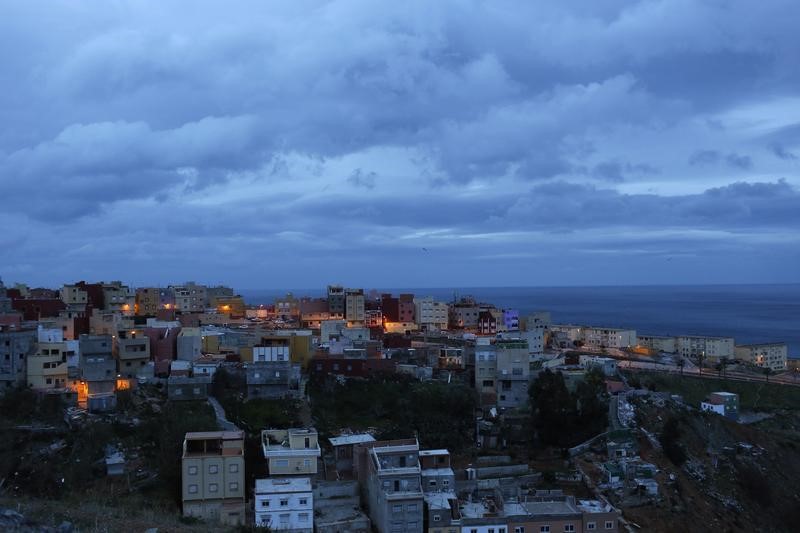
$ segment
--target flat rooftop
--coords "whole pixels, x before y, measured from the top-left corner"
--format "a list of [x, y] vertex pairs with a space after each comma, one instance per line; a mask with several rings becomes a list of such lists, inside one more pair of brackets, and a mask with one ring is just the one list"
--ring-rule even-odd
[[351, 435], [343, 435], [336, 437], [330, 438], [329, 441], [332, 446], [350, 445], [362, 443], [367, 442], [374, 442], [376, 439], [372, 435], [368, 434], [353, 434]]
[[214, 432], [190, 432], [185, 434], [185, 440], [207, 440], [211, 439], [234, 440], [239, 440], [244, 439], [244, 431], [216, 431]]
[[306, 492], [311, 492], [312, 487], [310, 478], [304, 478], [276, 478], [256, 479], [255, 490], [256, 494], [269, 493], [283, 493]]
[[599, 500], [578, 500], [577, 507], [582, 511], [586, 513], [606, 513], [615, 510], [608, 504]]
[[423, 457], [426, 456], [436, 456], [449, 455], [449, 451], [446, 449], [436, 449], [432, 450], [419, 450], [419, 456]]
[[557, 501], [548, 501], [526, 502], [522, 504], [528, 513], [535, 515], [548, 515], [552, 516], [565, 515], [573, 515], [579, 513], [578, 509], [575, 505], [568, 501]]

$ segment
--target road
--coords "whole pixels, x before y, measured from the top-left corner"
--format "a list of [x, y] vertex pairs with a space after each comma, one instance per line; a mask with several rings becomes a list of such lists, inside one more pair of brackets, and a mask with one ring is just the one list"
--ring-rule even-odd
[[[763, 383], [766, 382], [791, 386], [800, 386], [794, 375], [787, 373], [768, 376], [762, 376], [736, 371], [727, 371], [720, 373], [719, 371], [711, 369], [703, 369], [701, 373], [700, 368], [694, 365], [690, 366], [686, 365], [683, 369], [683, 375], [712, 379], [725, 379], [735, 381], [743, 381]], [[627, 360], [629, 361], [619, 361], [618, 366], [621, 370], [642, 371], [652, 371], [669, 373], [674, 374], [681, 374], [681, 370], [678, 366]]]
[[215, 397], [209, 396], [208, 400], [214, 410], [217, 419], [220, 425], [224, 431], [240, 431], [240, 429], [233, 423], [227, 420], [224, 410], [221, 405]]

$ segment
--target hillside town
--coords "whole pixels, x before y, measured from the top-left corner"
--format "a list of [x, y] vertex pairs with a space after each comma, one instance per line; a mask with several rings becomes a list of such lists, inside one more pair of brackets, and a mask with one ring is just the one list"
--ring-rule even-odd
[[[640, 530], [650, 511], [692, 516], [684, 496], [686, 483], [704, 484], [705, 496], [739, 512], [735, 519], [746, 525], [751, 516], [738, 498], [742, 488], [707, 485], [726, 461], [754, 462], [768, 452], [763, 443], [744, 440], [752, 424], [771, 418], [766, 391], [751, 403], [749, 386], [784, 387], [793, 394], [798, 370], [782, 342], [737, 345], [734, 338], [690, 335], [666, 337], [619, 327], [558, 324], [546, 310], [526, 315], [465, 296], [446, 302], [422, 295], [380, 293], [330, 284], [319, 298], [284, 296], [269, 304], [252, 304], [230, 287], [186, 283], [164, 287], [132, 287], [120, 282], [79, 282], [52, 289], [0, 284], [0, 387], [6, 456], [0, 465], [0, 497], [62, 498], [88, 488], [119, 496], [158, 491], [177, 529], [241, 527], [274, 531], [319, 532], [539, 533]], [[695, 454], [689, 440], [695, 419], [717, 439]], [[757, 468], [734, 470], [761, 481]], [[7, 520], [28, 520], [10, 510]]]

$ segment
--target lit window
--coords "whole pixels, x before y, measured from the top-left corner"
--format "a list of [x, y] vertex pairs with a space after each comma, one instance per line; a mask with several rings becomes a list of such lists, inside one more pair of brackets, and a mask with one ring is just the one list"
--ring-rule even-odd
[[233, 482], [229, 483], [229, 490], [234, 491], [238, 491], [239, 488], [238, 483], [239, 482]]
[[191, 475], [196, 475], [198, 472], [198, 470], [197, 466], [189, 466], [188, 470], [188, 474]]
[[237, 464], [230, 464], [229, 467], [229, 472], [232, 473], [237, 473], [239, 470], [239, 465]]
[[215, 493], [218, 492], [218, 486], [216, 483], [212, 483], [210, 484], [209, 485], [209, 492]]
[[209, 465], [209, 474], [214, 474], [218, 473], [218, 465]]
[[193, 485], [189, 485], [188, 490], [189, 493], [192, 494], [196, 494], [198, 491], [198, 486], [195, 484], [191, 484]]

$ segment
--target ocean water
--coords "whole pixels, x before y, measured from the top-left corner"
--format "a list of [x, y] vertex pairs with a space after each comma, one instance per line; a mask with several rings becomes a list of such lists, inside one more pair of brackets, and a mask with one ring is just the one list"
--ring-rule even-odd
[[[481, 302], [492, 303], [498, 307], [518, 309], [522, 315], [539, 310], [550, 311], [554, 323], [562, 323], [631, 328], [642, 334], [674, 335], [691, 334], [734, 337], [737, 344], [761, 342], [784, 342], [788, 344], [790, 357], [800, 357], [800, 284], [783, 285], [704, 285], [680, 286], [558, 287], [430, 288], [421, 289], [407, 288], [377, 289], [378, 292], [409, 292], [419, 296], [431, 296], [438, 300], [451, 301], [456, 297], [471, 295]], [[248, 304], [272, 303], [276, 297], [284, 295], [288, 290], [242, 290]], [[324, 288], [317, 290], [291, 290], [296, 296], [324, 296]]]

